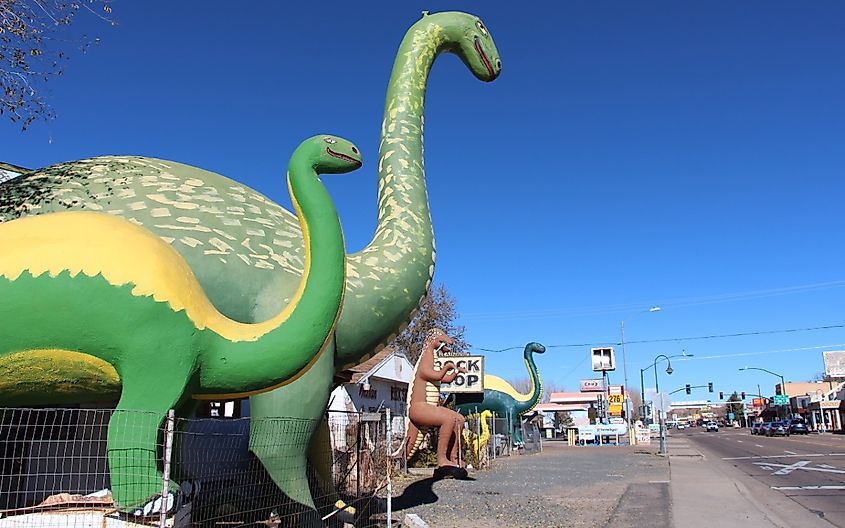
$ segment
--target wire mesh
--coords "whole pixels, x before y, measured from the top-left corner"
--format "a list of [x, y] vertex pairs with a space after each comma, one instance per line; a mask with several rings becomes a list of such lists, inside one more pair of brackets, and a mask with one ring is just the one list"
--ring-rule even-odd
[[[107, 454], [108, 447], [107, 438], [108, 424], [114, 413], [108, 409], [5, 409], [0, 409], [0, 527], [65, 526], [103, 526], [105, 516], [124, 517], [115, 508]], [[160, 465], [161, 439], [156, 436], [158, 417], [148, 413], [123, 413], [114, 419], [125, 439], [141, 440], [152, 426], [152, 440], [146, 447], [132, 441], [126, 442], [124, 452], [118, 454], [113, 465], [120, 476], [115, 480], [128, 500], [136, 506], [157, 498], [161, 492], [162, 480], [156, 476], [156, 468]]]
[[[324, 421], [286, 418], [260, 419], [193, 418], [175, 420], [172, 435], [164, 435], [162, 417], [149, 413], [103, 409], [6, 409], [0, 409], [0, 528], [136, 526], [160, 526], [159, 511], [164, 507], [166, 527], [285, 526], [325, 525], [321, 516], [331, 525], [363, 518], [373, 507], [373, 499], [385, 486], [389, 453], [400, 446], [405, 432], [403, 416], [392, 419], [392, 438], [388, 440], [384, 413], [330, 412]], [[164, 440], [171, 438], [172, 459], [164, 461]], [[170, 471], [170, 483], [162, 482], [162, 471], [167, 461]], [[163, 483], [169, 492], [165, 501], [160, 500]], [[117, 436], [124, 450], [111, 449]], [[356, 510], [343, 509], [344, 505], [354, 506]]]

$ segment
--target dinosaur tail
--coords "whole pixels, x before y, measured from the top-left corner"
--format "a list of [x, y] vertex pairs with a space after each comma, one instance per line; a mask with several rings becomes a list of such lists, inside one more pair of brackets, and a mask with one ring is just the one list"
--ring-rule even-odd
[[419, 429], [410, 422], [408, 422], [406, 435], [405, 435], [401, 444], [397, 450], [391, 454], [392, 458], [398, 456], [404, 450], [406, 450], [406, 455], [408, 459], [416, 453], [423, 440], [423, 434]]

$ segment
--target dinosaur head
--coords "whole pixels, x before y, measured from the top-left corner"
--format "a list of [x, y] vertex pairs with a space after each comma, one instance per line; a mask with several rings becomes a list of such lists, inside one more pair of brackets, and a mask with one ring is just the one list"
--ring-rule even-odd
[[479, 18], [470, 14], [459, 12], [443, 12], [429, 15], [425, 12], [422, 20], [417, 23], [430, 23], [441, 27], [447, 40], [443, 45], [443, 50], [457, 54], [478, 79], [484, 81], [494, 81], [501, 72], [502, 65], [500, 56], [489, 30]]
[[351, 142], [337, 136], [323, 134], [306, 139], [298, 149], [307, 149], [311, 155], [309, 159], [314, 159], [313, 169], [320, 174], [328, 173], [335, 174], [351, 172], [361, 167], [362, 161], [359, 149]]
[[544, 353], [546, 349], [544, 345], [536, 342], [532, 342], [527, 344], [524, 350], [524, 354], [526, 357], [534, 353]]
[[454, 343], [454, 340], [447, 335], [444, 331], [438, 328], [435, 328], [428, 331], [426, 334], [424, 342], [424, 348], [431, 348], [436, 354], [442, 352], [447, 353], [451, 351], [451, 347]]

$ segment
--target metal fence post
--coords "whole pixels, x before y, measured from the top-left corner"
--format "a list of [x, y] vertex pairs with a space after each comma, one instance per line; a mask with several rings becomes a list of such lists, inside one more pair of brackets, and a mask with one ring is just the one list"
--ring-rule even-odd
[[392, 461], [391, 457], [392, 447], [392, 426], [391, 409], [387, 406], [385, 409], [387, 422], [386, 427], [386, 434], [387, 438], [386, 447], [387, 477], [387, 526], [392, 527], [392, 484], [391, 479]]
[[167, 512], [167, 506], [169, 489], [172, 449], [174, 432], [175, 410], [169, 409], [166, 420], [165, 419], [163, 460], [162, 489], [160, 500], [161, 506], [160, 505], [159, 527], [166, 528]]

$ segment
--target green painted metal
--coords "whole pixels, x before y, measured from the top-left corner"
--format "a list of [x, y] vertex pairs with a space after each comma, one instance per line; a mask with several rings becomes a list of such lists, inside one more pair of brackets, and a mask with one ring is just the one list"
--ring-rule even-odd
[[512, 422], [512, 437], [515, 444], [523, 444], [519, 417], [533, 409], [537, 404], [542, 394], [542, 382], [533, 357], [533, 353], [545, 353], [545, 346], [532, 341], [525, 346], [523, 355], [533, 387], [528, 399], [520, 401], [513, 396], [519, 392], [508, 384], [508, 391], [485, 388], [482, 394], [455, 394], [455, 409], [465, 416], [480, 413], [486, 410], [496, 412], [499, 417], [511, 418]]
[[[0, 402], [4, 405], [86, 402], [121, 393], [118, 405], [109, 425], [108, 452], [113, 497], [121, 508], [132, 508], [160, 491], [161, 481], [156, 469], [156, 432], [166, 412], [193, 394], [262, 390], [289, 380], [307, 369], [326, 345], [336, 323], [344, 291], [344, 249], [340, 224], [329, 194], [319, 180], [318, 173], [338, 173], [352, 171], [361, 165], [357, 148], [346, 140], [318, 135], [303, 142], [294, 153], [289, 164], [289, 185], [311, 239], [308, 274], [297, 302], [281, 325], [252, 340], [231, 340], [196, 322], [189, 313], [155, 297], [157, 292], [136, 292], [137, 283], [116, 285], [108, 281], [109, 262], [102, 262], [102, 273], [72, 269], [57, 273], [27, 272], [11, 277], [6, 275], [20, 256], [25, 259], [55, 258], [51, 269], [62, 269], [65, 261], [49, 251], [53, 240], [36, 238], [14, 247], [5, 247], [0, 256], [0, 371], [14, 368], [14, 377], [1, 380]], [[108, 228], [124, 222], [100, 213], [70, 212], [0, 223], [0, 236], [22, 226], [69, 222], [80, 217], [102, 222], [105, 228], [92, 236], [120, 251], [121, 244], [132, 244], [134, 240], [114, 240]], [[166, 249], [158, 253], [138, 255], [138, 266], [165, 271], [185, 265], [181, 257], [156, 237], [152, 240]], [[237, 288], [237, 283], [229, 280], [228, 288]], [[40, 378], [41, 384], [33, 387], [31, 381]], [[86, 247], [77, 247], [80, 254], [90, 250]], [[143, 236], [141, 227], [129, 227]], [[332, 353], [321, 354], [331, 362]]]

